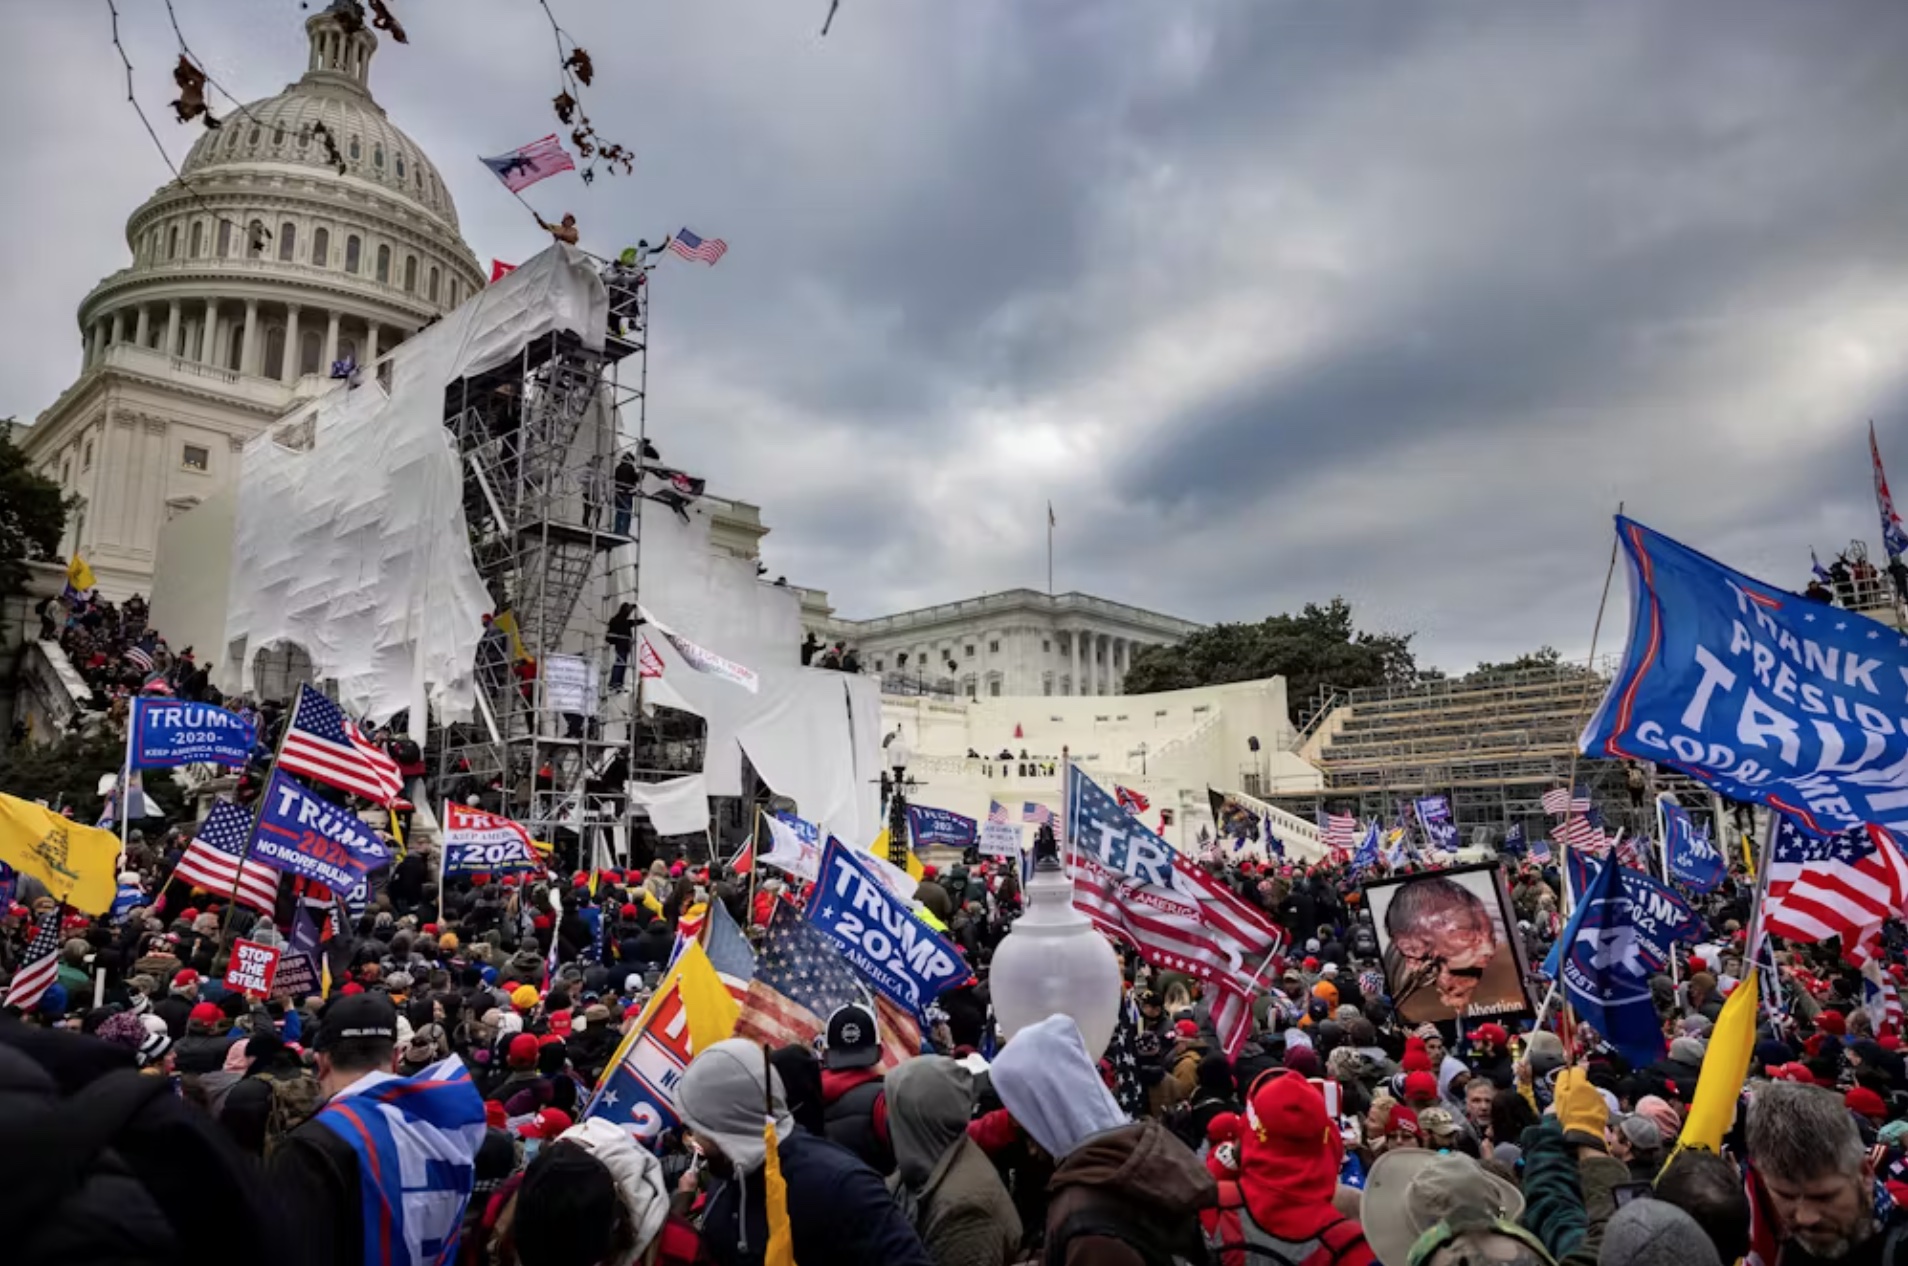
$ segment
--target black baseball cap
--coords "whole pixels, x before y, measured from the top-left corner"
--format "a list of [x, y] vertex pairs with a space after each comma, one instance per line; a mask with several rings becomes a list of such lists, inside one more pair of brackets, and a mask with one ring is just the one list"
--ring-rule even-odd
[[881, 1053], [876, 1016], [869, 1008], [859, 1003], [849, 1003], [837, 1008], [830, 1016], [827, 1024], [824, 1060], [827, 1069], [844, 1070], [868, 1067], [878, 1063]]
[[396, 1007], [387, 995], [380, 992], [368, 992], [337, 998], [325, 1011], [315, 1045], [318, 1050], [330, 1049], [341, 1041], [351, 1039], [381, 1039], [395, 1043], [398, 1030]]

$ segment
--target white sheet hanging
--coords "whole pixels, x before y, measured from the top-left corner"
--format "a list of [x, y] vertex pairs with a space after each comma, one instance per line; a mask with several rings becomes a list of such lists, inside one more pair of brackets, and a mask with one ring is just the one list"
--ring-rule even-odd
[[694, 774], [658, 783], [628, 782], [627, 789], [632, 806], [646, 807], [653, 826], [659, 835], [667, 836], [706, 833], [710, 818], [706, 783], [703, 774]]

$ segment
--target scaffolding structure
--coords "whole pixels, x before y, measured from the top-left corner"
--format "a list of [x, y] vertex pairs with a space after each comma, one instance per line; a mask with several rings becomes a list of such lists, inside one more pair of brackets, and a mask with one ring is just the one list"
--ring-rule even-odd
[[[538, 337], [506, 363], [454, 383], [446, 391], [445, 418], [463, 465], [463, 505], [473, 560], [497, 612], [475, 660], [476, 716], [471, 722], [436, 728], [437, 799], [476, 797], [485, 808], [524, 823], [535, 838], [559, 844], [580, 865], [628, 856], [634, 833], [625, 785], [702, 769], [705, 731], [700, 718], [665, 710], [645, 719], [639, 706], [633, 620], [639, 590], [644, 481], [651, 469], [647, 428], [648, 285], [641, 269], [606, 264], [603, 278], [610, 292], [610, 327], [599, 351], [566, 331]], [[636, 462], [637, 482], [617, 481], [617, 467], [627, 453]]]

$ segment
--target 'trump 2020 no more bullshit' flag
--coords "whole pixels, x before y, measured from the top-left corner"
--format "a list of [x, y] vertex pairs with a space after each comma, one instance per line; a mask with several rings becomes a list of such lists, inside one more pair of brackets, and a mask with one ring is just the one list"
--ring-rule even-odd
[[1622, 665], [1580, 741], [1585, 755], [1661, 762], [1704, 781], [1725, 797], [1762, 803], [1793, 813], [1811, 831], [1828, 835], [1870, 823], [1908, 830], [1908, 637], [1852, 612], [1815, 603], [1752, 579], [1627, 518], [1616, 519], [1628, 563], [1632, 601], [1631, 633]]
[[281, 871], [301, 875], [342, 893], [350, 889], [371, 872], [389, 863], [391, 852], [362, 821], [345, 809], [311, 794], [282, 772], [274, 771], [267, 788], [251, 850], [251, 857]]

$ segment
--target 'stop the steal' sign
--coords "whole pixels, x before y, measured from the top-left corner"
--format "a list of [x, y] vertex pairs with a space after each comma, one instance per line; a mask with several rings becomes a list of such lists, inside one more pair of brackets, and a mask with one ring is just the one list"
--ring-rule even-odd
[[1793, 814], [1817, 834], [1835, 834], [1867, 823], [1908, 831], [1908, 637], [1843, 609], [1822, 605], [1749, 578], [1629, 519], [1618, 517], [1617, 529], [1628, 560], [1633, 618], [1623, 664], [1580, 741], [1586, 755], [1657, 761], [1699, 778], [1726, 797], [1763, 803]]
[[1173, 887], [1173, 848], [1124, 809], [1076, 765], [1067, 766], [1067, 833], [1073, 847], [1091, 857], [1109, 871], [1164, 888]]
[[944, 990], [968, 976], [970, 971], [953, 946], [934, 932], [875, 873], [864, 857], [831, 838], [823, 851], [818, 880], [807, 909], [807, 918], [838, 945], [844, 956], [888, 998], [918, 1017]]
[[205, 704], [138, 696], [131, 701], [128, 723], [128, 753], [132, 769], [162, 768], [201, 763], [241, 766], [247, 762], [256, 742], [256, 725], [233, 712]]
[[236, 992], [264, 996], [270, 995], [280, 955], [280, 949], [241, 939], [233, 942], [231, 957], [224, 981], [226, 988]]

